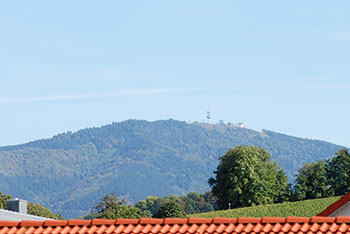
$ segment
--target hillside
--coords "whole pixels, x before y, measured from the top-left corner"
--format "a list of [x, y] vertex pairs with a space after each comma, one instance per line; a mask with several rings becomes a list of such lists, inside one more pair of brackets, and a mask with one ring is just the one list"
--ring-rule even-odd
[[243, 144], [260, 146], [268, 150], [274, 159], [284, 168], [291, 180], [299, 167], [306, 163], [334, 156], [335, 152], [341, 147], [327, 142], [293, 137], [265, 130], [259, 132], [248, 129], [235, 128], [225, 125], [190, 124], [173, 120], [168, 120], [151, 122], [136, 120], [130, 120], [119, 123], [115, 123], [97, 128], [89, 128], [73, 133], [69, 132], [57, 135], [50, 139], [40, 140], [21, 145], [0, 147], [0, 187], [3, 192], [45, 205], [56, 213], [60, 213], [66, 218], [74, 217], [86, 214], [100, 197], [112, 191], [132, 202], [143, 199], [150, 195], [163, 196], [171, 194], [182, 194], [192, 191], [204, 192], [209, 190], [208, 179], [212, 175], [218, 164], [218, 157], [224, 154], [228, 148]]
[[224, 217], [229, 217], [233, 218], [240, 217], [262, 217], [266, 216], [275, 217], [285, 217], [292, 216], [307, 217], [311, 217], [316, 215], [320, 213], [324, 210], [330, 205], [341, 198], [339, 197], [331, 197], [329, 198], [317, 199], [307, 200], [295, 202], [287, 202], [279, 204], [275, 204], [255, 206], [251, 207], [240, 208], [228, 210], [216, 211], [191, 215], [191, 217], [201, 217], [205, 218]]

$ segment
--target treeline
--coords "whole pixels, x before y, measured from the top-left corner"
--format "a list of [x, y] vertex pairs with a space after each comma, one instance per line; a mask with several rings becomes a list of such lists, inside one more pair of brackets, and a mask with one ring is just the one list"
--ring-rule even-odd
[[323, 160], [312, 163], [305, 164], [298, 172], [296, 180], [296, 184], [294, 188], [293, 195], [294, 200], [301, 200], [317, 198], [324, 198], [326, 197], [343, 195], [348, 192], [350, 192], [350, 156], [348, 150], [344, 148], [340, 150], [336, 153], [336, 156], [329, 160]]
[[84, 218], [122, 218], [159, 217], [159, 218], [170, 217], [184, 217], [189, 214], [208, 212], [220, 209], [223, 210], [232, 208], [247, 207], [256, 205], [282, 203], [288, 201], [296, 201], [342, 195], [350, 191], [350, 155], [347, 149], [342, 149], [337, 152], [335, 157], [329, 160], [324, 160], [313, 163], [305, 164], [298, 172], [296, 176], [296, 182], [294, 186], [289, 183], [285, 171], [275, 162], [270, 161], [271, 157], [265, 149], [253, 146], [238, 146], [233, 149], [229, 149], [225, 155], [219, 158], [220, 164], [214, 172], [215, 177], [210, 178], [208, 182], [212, 189], [204, 194], [200, 194], [196, 192], [191, 192], [186, 195], [180, 196], [173, 195], [162, 197], [151, 196], [138, 202], [133, 206], [120, 199], [112, 193], [103, 197], [99, 203], [94, 206], [91, 213]]
[[114, 193], [111, 193], [105, 196], [92, 208], [91, 213], [82, 218], [84, 219], [101, 218], [113, 219], [120, 218], [130, 218], [153, 217], [163, 218], [168, 217], [184, 217], [189, 214], [201, 213], [206, 212], [213, 211], [218, 209], [216, 199], [211, 192], [207, 192], [204, 194], [200, 194], [196, 192], [191, 192], [184, 196], [171, 195], [163, 197], [150, 196], [143, 200], [137, 202], [134, 206], [127, 203], [124, 199], [120, 198]]

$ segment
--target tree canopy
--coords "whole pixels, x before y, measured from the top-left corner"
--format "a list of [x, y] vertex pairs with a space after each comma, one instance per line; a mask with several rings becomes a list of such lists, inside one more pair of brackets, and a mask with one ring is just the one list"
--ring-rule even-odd
[[85, 218], [89, 219], [94, 218], [117, 219], [118, 218], [134, 218], [149, 217], [149, 214], [136, 207], [127, 204], [127, 202], [123, 199], [118, 198], [116, 194], [112, 192], [111, 193], [101, 198], [101, 200], [96, 204], [93, 206], [91, 214], [87, 215]]
[[227, 209], [230, 203], [233, 208], [238, 207], [243, 207], [252, 205], [273, 203], [283, 200], [283, 198], [288, 192], [287, 176], [283, 170], [274, 162], [269, 161], [271, 157], [265, 149], [253, 146], [238, 146], [233, 149], [229, 149], [225, 155], [219, 158], [220, 163], [216, 171], [214, 171], [217, 177], [209, 179], [209, 183], [212, 188], [212, 192], [218, 199], [218, 204], [221, 209]]
[[336, 157], [334, 157], [331, 159], [327, 161], [326, 168], [326, 172], [327, 182], [329, 186], [330, 191], [332, 195], [342, 195], [350, 191], [350, 155], [347, 149], [345, 148], [340, 150], [336, 153]]
[[161, 205], [158, 210], [158, 211], [154, 216], [154, 217], [159, 218], [165, 218], [169, 217], [178, 218], [184, 218], [186, 215], [186, 211], [185, 213], [184, 208], [175, 201], [173, 200], [165, 200]]
[[327, 187], [326, 167], [326, 161], [322, 160], [314, 163], [308, 163], [298, 170], [297, 178], [296, 179], [296, 183], [294, 187], [294, 192], [293, 196], [294, 200], [300, 200], [320, 198], [326, 197], [329, 195], [329, 191]]

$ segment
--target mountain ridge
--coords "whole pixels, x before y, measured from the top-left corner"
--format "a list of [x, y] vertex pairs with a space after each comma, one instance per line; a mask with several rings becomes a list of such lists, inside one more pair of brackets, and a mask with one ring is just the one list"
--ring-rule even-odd
[[0, 157], [3, 162], [0, 166], [0, 186], [4, 192], [32, 201], [39, 202], [57, 213], [69, 218], [85, 214], [100, 197], [112, 191], [125, 198], [130, 202], [136, 202], [150, 195], [163, 196], [171, 194], [182, 194], [192, 191], [204, 192], [210, 190], [207, 181], [212, 175], [218, 164], [218, 157], [226, 153], [227, 149], [240, 145], [254, 145], [265, 148], [272, 156], [272, 161], [277, 161], [292, 180], [297, 169], [305, 163], [332, 157], [336, 151], [343, 147], [328, 142], [295, 137], [266, 130], [259, 131], [243, 128], [238, 128], [226, 125], [210, 125], [173, 120], [160, 120], [151, 122], [144, 120], [129, 120], [121, 122], [117, 122], [99, 127], [88, 128], [73, 132], [62, 133], [51, 138], [38, 140], [18, 145], [0, 147]]

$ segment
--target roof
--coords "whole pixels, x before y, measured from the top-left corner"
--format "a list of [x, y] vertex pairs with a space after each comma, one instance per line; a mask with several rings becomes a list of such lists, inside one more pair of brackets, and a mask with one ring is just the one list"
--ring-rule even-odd
[[7, 210], [1, 209], [0, 210], [0, 220], [16, 221], [27, 220], [40, 221], [51, 220], [53, 219], [38, 216], [26, 214], [21, 213]]
[[350, 201], [350, 193], [348, 193], [343, 196], [337, 201], [329, 206], [323, 211], [319, 214], [316, 216], [332, 216], [343, 208], [345, 208], [346, 204]]
[[17, 222], [11, 221], [0, 221], [0, 233], [3, 234], [113, 234], [195, 234], [264, 234], [268, 233], [273, 234], [305, 234], [350, 234], [350, 217], [319, 217], [315, 216], [310, 218], [306, 217], [291, 217], [283, 218], [275, 217], [253, 218], [198, 218], [180, 219], [176, 218], [156, 219], [151, 218], [110, 220], [106, 219], [80, 220], [70, 220], [26, 221]]

